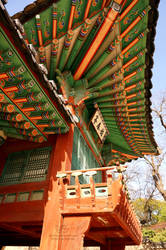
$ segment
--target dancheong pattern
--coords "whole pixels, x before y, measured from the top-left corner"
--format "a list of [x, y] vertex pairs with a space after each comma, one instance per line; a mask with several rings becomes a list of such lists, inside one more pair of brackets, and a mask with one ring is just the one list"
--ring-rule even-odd
[[[57, 87], [57, 93], [63, 97], [67, 106], [72, 108], [74, 115], [78, 118], [80, 126], [90, 134], [98, 145], [97, 147], [106, 163], [113, 164], [118, 160], [122, 163], [128, 160], [135, 159], [146, 154], [156, 154], [157, 150], [152, 131], [152, 125], [150, 113], [150, 90], [151, 86], [150, 75], [152, 64], [151, 60], [150, 39], [152, 37], [151, 20], [155, 20], [156, 10], [155, 1], [149, 0], [118, 0], [114, 1], [102, 0], [61, 0], [56, 2], [51, 0], [46, 6], [43, 1], [38, 1], [26, 7], [24, 11], [16, 14], [12, 19], [19, 19], [23, 26], [22, 35], [26, 44], [32, 44], [36, 50], [35, 60], [46, 67], [48, 80], [54, 80]], [[22, 138], [26, 137], [31, 140], [38, 141], [46, 140], [49, 134], [68, 132], [68, 126], [36, 79], [19, 56], [1, 28], [0, 51], [0, 101], [1, 109], [0, 124], [6, 124], [6, 133]], [[96, 109], [100, 110], [108, 132], [104, 142], [101, 142], [90, 120], [95, 115]], [[40, 6], [40, 11], [35, 12]]]

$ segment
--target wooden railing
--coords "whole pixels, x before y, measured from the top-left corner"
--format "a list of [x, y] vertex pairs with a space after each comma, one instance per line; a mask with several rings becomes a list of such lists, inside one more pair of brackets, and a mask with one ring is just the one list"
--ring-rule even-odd
[[[141, 243], [142, 236], [139, 222], [136, 217], [132, 204], [131, 205], [128, 199], [122, 173], [118, 172], [116, 167], [105, 167], [107, 168], [102, 168], [83, 170], [79, 170], [62, 172], [58, 172], [57, 176], [59, 184], [60, 200], [60, 206], [62, 214], [74, 214], [97, 213], [95, 214], [104, 213], [109, 213], [134, 241], [137, 245]], [[95, 183], [94, 176], [102, 170], [103, 181], [100, 183]], [[84, 184], [80, 183], [80, 176], [87, 176], [89, 179], [88, 183]], [[74, 178], [74, 184], [70, 181]]]
[[[81, 198], [93, 197], [94, 199], [98, 197], [108, 197], [113, 195], [111, 189], [112, 191], [112, 185], [114, 182], [119, 184], [119, 188], [124, 188], [124, 185], [122, 185], [123, 180], [122, 174], [117, 171], [115, 167], [105, 167], [103, 168], [98, 168], [82, 170], [78, 170], [62, 172], [58, 172], [57, 175], [58, 180], [59, 178], [59, 183], [62, 184], [64, 190], [64, 196], [66, 199]], [[99, 172], [103, 172], [102, 173], [101, 177], [103, 181], [100, 182], [102, 183], [95, 183], [95, 177]], [[80, 181], [81, 177], [86, 177], [86, 180], [88, 180], [88, 183], [81, 183]]]

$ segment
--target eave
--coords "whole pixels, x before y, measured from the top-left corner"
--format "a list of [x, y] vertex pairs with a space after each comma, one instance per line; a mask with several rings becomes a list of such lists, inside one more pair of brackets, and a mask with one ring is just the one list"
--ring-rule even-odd
[[50, 83], [46, 75], [41, 70], [34, 56], [30, 51], [25, 42], [20, 32], [17, 28], [5, 9], [6, 8], [0, 8], [0, 17], [1, 21], [0, 25], [1, 35], [1, 68], [0, 72], [1, 84], [0, 88], [1, 98], [1, 108], [0, 129], [4, 132], [5, 136], [37, 142], [41, 142], [46, 140], [50, 134], [65, 133], [68, 131], [68, 125], [66, 121], [70, 121], [67, 111], [62, 104], [62, 102], [55, 89], [52, 87], [50, 92]]
[[[105, 142], [99, 149], [107, 164], [115, 164], [118, 158], [121, 163], [134, 158], [141, 157], [145, 154], [158, 154], [157, 146], [153, 138], [150, 95], [151, 96], [150, 90], [152, 86], [151, 81], [152, 72], [155, 30], [158, 15], [157, 8], [160, 1], [149, 0], [145, 1], [143, 6], [139, 0], [127, 1], [117, 1], [121, 6], [121, 13], [119, 13], [115, 6], [106, 1], [98, 1], [97, 7], [90, 5], [88, 0], [87, 5], [78, 6], [78, 3], [73, 2], [37, 1], [25, 8], [23, 12], [17, 14], [12, 18], [19, 18], [24, 26], [25, 31], [23, 35], [26, 43], [33, 43], [38, 52], [38, 60], [48, 67], [49, 75], [50, 79], [54, 79], [58, 86], [58, 90], [65, 100], [80, 124], [85, 123], [97, 143], [98, 139], [92, 127], [89, 125], [95, 110], [94, 104], [98, 105], [109, 132]], [[80, 18], [76, 12], [79, 7]], [[134, 55], [126, 57], [130, 53]], [[50, 52], [51, 57], [47, 56]], [[104, 6], [108, 8], [103, 10]], [[114, 51], [116, 47], [116, 54]]]

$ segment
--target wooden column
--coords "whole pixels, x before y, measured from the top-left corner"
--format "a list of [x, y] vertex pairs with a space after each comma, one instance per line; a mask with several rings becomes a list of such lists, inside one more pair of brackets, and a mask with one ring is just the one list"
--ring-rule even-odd
[[119, 244], [120, 245], [116, 244], [118, 245], [112, 245], [110, 249], [113, 250], [125, 250], [125, 245]]
[[117, 241], [116, 241], [109, 239], [108, 238], [106, 245], [101, 246], [100, 249], [103, 250], [125, 250], [125, 244], [121, 243], [122, 242], [119, 243], [117, 238]]
[[73, 138], [74, 126], [70, 126], [70, 132], [64, 135], [59, 135], [57, 139], [56, 144], [53, 149], [52, 151], [51, 160], [51, 164], [49, 172], [50, 176], [49, 185], [48, 195], [48, 199], [46, 203], [44, 215], [43, 226], [40, 246], [40, 250], [58, 250], [60, 234], [62, 226], [63, 219], [60, 211], [63, 205], [63, 201], [61, 199], [60, 201], [59, 192], [61, 190], [61, 186], [58, 182], [56, 176], [57, 171], [71, 170], [72, 151], [73, 145]]
[[58, 249], [59, 250], [81, 250], [84, 244], [84, 238], [85, 234], [88, 230], [90, 225], [91, 217], [92, 216], [80, 216], [76, 217], [70, 216], [72, 217], [64, 217], [61, 233], [61, 237], [60, 246]]

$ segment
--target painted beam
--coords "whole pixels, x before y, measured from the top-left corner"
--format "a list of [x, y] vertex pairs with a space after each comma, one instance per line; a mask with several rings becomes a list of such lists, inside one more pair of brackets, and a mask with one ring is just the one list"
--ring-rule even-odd
[[[116, 19], [119, 14], [118, 12], [117, 12], [112, 8], [111, 7], [107, 14], [103, 23], [102, 23], [98, 32], [85, 55], [81, 63], [78, 67], [74, 75], [74, 79], [76, 80], [80, 79], [80, 78], [86, 69], [94, 55], [108, 33], [109, 31]], [[122, 4], [124, 0], [120, 0], [115, 3], [119, 4]]]

